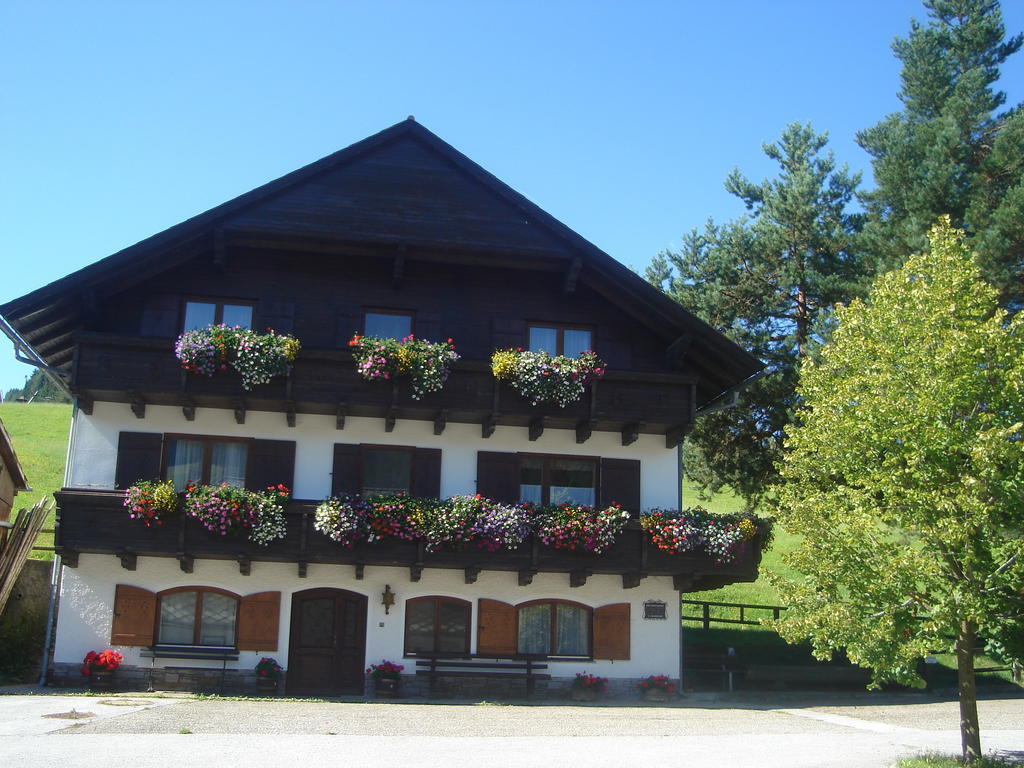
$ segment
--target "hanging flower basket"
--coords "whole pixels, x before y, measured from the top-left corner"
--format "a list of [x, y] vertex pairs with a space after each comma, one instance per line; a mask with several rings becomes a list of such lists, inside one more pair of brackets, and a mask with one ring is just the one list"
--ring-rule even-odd
[[418, 400], [426, 395], [440, 390], [448, 378], [452, 365], [461, 357], [455, 352], [452, 338], [442, 343], [435, 343], [409, 336], [399, 340], [388, 338], [360, 336], [356, 334], [348, 343], [356, 363], [356, 370], [366, 381], [387, 381], [402, 377], [408, 378], [411, 382], [413, 399]]
[[652, 543], [662, 551], [672, 554], [703, 551], [721, 564], [732, 563], [757, 532], [757, 526], [751, 518], [746, 516], [714, 516], [700, 506], [681, 511], [653, 509], [640, 517], [640, 525], [648, 534]]
[[179, 499], [172, 481], [154, 481], [142, 480], [134, 483], [126, 489], [124, 505], [129, 511], [129, 518], [140, 520], [148, 527], [161, 526], [165, 517], [175, 514], [178, 510]]
[[184, 507], [187, 514], [197, 519], [210, 532], [218, 535], [241, 534], [260, 546], [265, 546], [286, 535], [284, 509], [290, 499], [291, 491], [285, 485], [271, 486], [261, 492], [252, 491], [223, 483], [217, 486], [201, 485], [190, 486], [185, 493]]
[[592, 351], [586, 351], [577, 358], [562, 356], [551, 356], [543, 352], [529, 352], [518, 348], [495, 351], [491, 360], [492, 374], [499, 380], [507, 381], [513, 389], [536, 405], [543, 403], [555, 403], [563, 408], [579, 400], [590, 382], [603, 376], [606, 370], [606, 364]]
[[616, 504], [600, 509], [589, 506], [565, 503], [537, 508], [537, 524], [536, 531], [542, 543], [555, 549], [588, 552], [600, 555], [613, 544], [629, 518], [629, 513]]
[[175, 353], [183, 368], [187, 371], [212, 377], [215, 373], [232, 369], [241, 376], [243, 388], [248, 391], [258, 384], [268, 383], [273, 376], [287, 375], [300, 349], [300, 343], [294, 336], [278, 334], [270, 330], [264, 334], [247, 329], [220, 324], [182, 333], [175, 345]]

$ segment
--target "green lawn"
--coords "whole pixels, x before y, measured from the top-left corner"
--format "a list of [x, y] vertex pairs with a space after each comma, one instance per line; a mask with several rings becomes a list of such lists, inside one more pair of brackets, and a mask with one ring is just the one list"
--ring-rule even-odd
[[[19, 493], [15, 501], [15, 508], [30, 507], [41, 498], [50, 496], [62, 486], [71, 416], [71, 406], [67, 404], [39, 403], [13, 403], [0, 403], [0, 418], [9, 434], [32, 491]], [[52, 534], [41, 534], [37, 541], [37, 546], [52, 546]], [[33, 552], [33, 557], [52, 560], [52, 552]], [[51, 515], [44, 528], [53, 528], [53, 519]]]

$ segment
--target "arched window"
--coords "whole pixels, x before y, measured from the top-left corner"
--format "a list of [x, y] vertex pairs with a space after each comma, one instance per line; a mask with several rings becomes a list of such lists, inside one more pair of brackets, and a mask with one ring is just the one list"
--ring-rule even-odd
[[432, 596], [409, 599], [405, 605], [405, 653], [468, 653], [470, 649], [471, 604], [464, 600], [449, 597]]
[[232, 647], [236, 646], [236, 629], [239, 599], [237, 595], [223, 590], [207, 587], [178, 587], [158, 593], [157, 630], [156, 643], [164, 645], [186, 645]]
[[593, 612], [590, 607], [574, 602], [559, 600], [545, 600], [525, 602], [517, 607], [518, 623], [517, 651], [522, 654], [539, 654], [557, 656], [577, 656], [590, 657], [592, 653], [592, 624]]

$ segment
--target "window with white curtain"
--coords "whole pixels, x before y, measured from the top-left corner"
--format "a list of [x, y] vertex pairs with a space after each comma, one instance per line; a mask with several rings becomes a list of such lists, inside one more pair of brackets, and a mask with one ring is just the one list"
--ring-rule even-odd
[[238, 605], [238, 597], [210, 588], [181, 588], [162, 593], [159, 597], [157, 642], [161, 644], [233, 647], [236, 643], [236, 624]]
[[561, 656], [591, 656], [591, 638], [592, 610], [585, 606], [563, 601], [544, 601], [525, 604], [518, 608], [518, 638], [517, 645], [518, 653]]
[[166, 466], [165, 477], [174, 483], [176, 490], [183, 491], [191, 484], [220, 484], [225, 482], [240, 487], [245, 485], [249, 446], [247, 440], [226, 440], [200, 436], [167, 437], [165, 446]]

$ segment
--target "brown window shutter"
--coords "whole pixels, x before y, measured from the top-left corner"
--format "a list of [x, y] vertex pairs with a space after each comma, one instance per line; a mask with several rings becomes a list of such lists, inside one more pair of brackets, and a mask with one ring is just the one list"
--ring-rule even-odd
[[153, 646], [156, 617], [157, 595], [142, 588], [126, 585], [117, 585], [115, 590], [114, 613], [111, 634], [111, 645], [132, 646]]
[[293, 490], [296, 441], [254, 440], [249, 443], [246, 477], [246, 487], [251, 490], [262, 490], [268, 487], [283, 484]]
[[413, 456], [410, 495], [414, 497], [427, 498], [440, 498], [441, 457], [442, 453], [440, 449], [416, 448]]
[[600, 469], [600, 493], [599, 502], [603, 507], [616, 502], [634, 517], [640, 516], [640, 461], [625, 459], [602, 459]]
[[483, 496], [503, 503], [517, 503], [520, 499], [520, 491], [519, 458], [516, 453], [478, 451], [477, 456], [477, 492]]
[[600, 607], [594, 610], [594, 634], [593, 651], [595, 659], [626, 660], [630, 659], [630, 603], [619, 603]]
[[140, 320], [140, 335], [150, 337], [174, 337], [181, 331], [181, 321], [180, 316], [182, 299], [180, 295], [172, 294], [153, 293], [146, 297]]
[[360, 445], [356, 444], [334, 444], [334, 450], [332, 480], [332, 495], [351, 494], [359, 494], [362, 490], [362, 466]]
[[279, 621], [281, 593], [276, 590], [248, 595], [240, 599], [238, 611], [237, 638], [237, 646], [238, 650], [276, 651], [278, 646]]
[[517, 614], [515, 606], [499, 601], [481, 598], [478, 605], [478, 625], [477, 654], [501, 656], [516, 654], [517, 649]]
[[123, 432], [119, 434], [117, 461], [115, 475], [115, 487], [123, 489], [140, 480], [154, 480], [160, 478], [163, 437], [160, 433]]

